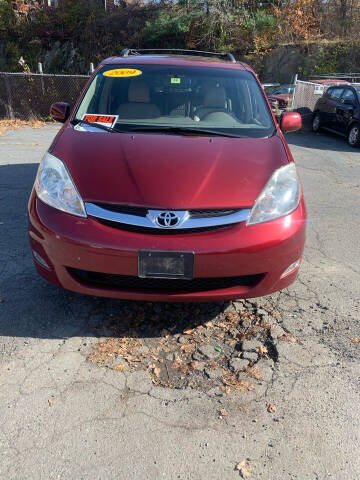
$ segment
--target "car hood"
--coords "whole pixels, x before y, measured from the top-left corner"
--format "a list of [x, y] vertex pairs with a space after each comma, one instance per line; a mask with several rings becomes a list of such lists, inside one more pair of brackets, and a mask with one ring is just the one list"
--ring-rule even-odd
[[173, 209], [203, 208], [246, 207], [252, 206], [274, 170], [289, 162], [283, 142], [279, 134], [270, 138], [250, 139], [219, 137], [196, 137], [162, 134], [122, 134], [118, 133], [77, 131], [69, 124], [57, 138], [52, 147], [51, 153], [61, 159], [66, 165], [80, 194], [84, 201], [145, 206], [149, 207]]
[[283, 100], [287, 100], [292, 98], [292, 94], [279, 94], [275, 95], [269, 95], [268, 99], [273, 99], [277, 100], [279, 99]]

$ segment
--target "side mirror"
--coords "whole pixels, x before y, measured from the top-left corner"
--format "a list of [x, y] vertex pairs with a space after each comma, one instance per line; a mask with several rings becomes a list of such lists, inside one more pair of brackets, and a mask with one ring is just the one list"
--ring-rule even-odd
[[346, 98], [345, 100], [344, 98], [343, 104], [346, 105], [350, 106], [354, 106], [354, 101], [352, 99], [348, 98]]
[[280, 123], [280, 127], [283, 133], [292, 132], [299, 130], [302, 126], [302, 119], [300, 114], [296, 112], [285, 112], [281, 114]]
[[50, 113], [53, 119], [58, 122], [63, 123], [67, 120], [70, 114], [70, 106], [68, 103], [62, 102], [57, 102], [52, 105], [50, 109]]

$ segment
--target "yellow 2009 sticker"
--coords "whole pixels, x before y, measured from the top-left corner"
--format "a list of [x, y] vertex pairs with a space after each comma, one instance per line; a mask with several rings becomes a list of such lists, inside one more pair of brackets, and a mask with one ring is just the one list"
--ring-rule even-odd
[[104, 72], [103, 75], [109, 77], [113, 77], [119, 78], [130, 77], [142, 75], [142, 71], [141, 71], [137, 69], [126, 68], [123, 68], [119, 69], [115, 69], [109, 70]]

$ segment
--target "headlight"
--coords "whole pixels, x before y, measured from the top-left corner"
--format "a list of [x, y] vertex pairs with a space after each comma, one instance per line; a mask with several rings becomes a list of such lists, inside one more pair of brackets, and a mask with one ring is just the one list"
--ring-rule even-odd
[[86, 213], [84, 204], [65, 166], [61, 160], [50, 154], [46, 153], [40, 165], [35, 182], [35, 187], [38, 197], [45, 203], [59, 210], [81, 217], [86, 217]]
[[299, 206], [301, 187], [296, 171], [295, 165], [293, 162], [276, 170], [264, 188], [254, 205], [247, 221], [247, 225], [251, 225], [266, 222], [289, 214]]

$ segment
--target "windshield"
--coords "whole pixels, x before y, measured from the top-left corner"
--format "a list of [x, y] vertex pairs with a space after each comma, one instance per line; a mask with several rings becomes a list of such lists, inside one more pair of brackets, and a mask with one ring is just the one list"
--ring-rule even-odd
[[100, 70], [94, 78], [82, 100], [75, 116], [75, 120], [99, 121], [110, 122], [112, 127], [126, 131], [152, 127], [161, 131], [161, 127], [175, 127], [174, 131], [189, 129], [207, 130], [219, 134], [225, 134], [244, 137], [267, 137], [274, 133], [275, 127], [263, 94], [253, 75], [249, 72], [217, 68], [200, 68], [165, 65], [138, 65], [134, 66], [118, 65], [108, 65]]

